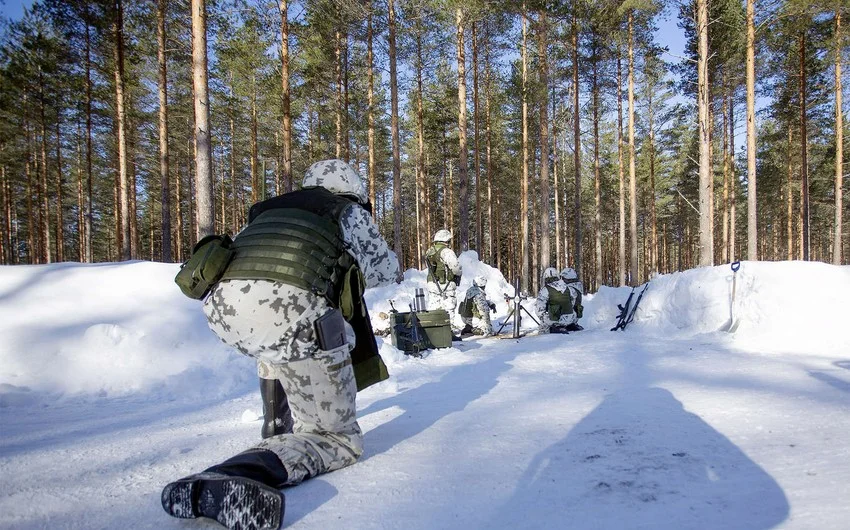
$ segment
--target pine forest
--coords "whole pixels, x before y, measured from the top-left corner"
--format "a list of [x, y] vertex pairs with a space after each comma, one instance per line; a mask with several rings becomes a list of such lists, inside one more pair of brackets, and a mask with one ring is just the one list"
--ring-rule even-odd
[[[543, 268], [573, 266], [590, 292], [602, 285], [638, 285], [655, 274], [745, 260], [817, 260], [841, 265], [850, 262], [847, 158], [850, 0], [526, 0], [143, 0], [39, 0], [0, 26], [0, 259], [4, 265], [137, 260], [183, 262], [201, 236], [240, 231], [252, 203], [298, 188], [307, 166], [328, 157], [346, 160], [366, 181], [376, 223], [406, 268], [420, 267], [435, 231], [449, 227], [456, 251], [471, 250], [529, 290], [537, 288]], [[672, 30], [682, 35], [684, 52], [672, 51], [666, 39]]]

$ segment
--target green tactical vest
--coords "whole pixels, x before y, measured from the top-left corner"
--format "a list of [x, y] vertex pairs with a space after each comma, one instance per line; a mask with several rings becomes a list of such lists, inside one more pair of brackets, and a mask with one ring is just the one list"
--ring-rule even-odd
[[557, 322], [562, 315], [570, 314], [574, 311], [569, 289], [564, 292], [559, 291], [550, 285], [547, 285], [547, 289], [549, 294], [548, 307], [549, 316], [550, 320]]
[[428, 269], [427, 281], [442, 284], [447, 284], [449, 280], [450, 271], [443, 261], [440, 256], [442, 250], [449, 247], [443, 242], [435, 242], [426, 252], [425, 258]]
[[[304, 289], [326, 298], [332, 307], [339, 307], [344, 276], [356, 262], [346, 251], [338, 221], [339, 214], [352, 202], [324, 190], [316, 190], [293, 192], [302, 196], [300, 201], [286, 201], [258, 213], [252, 207], [252, 214], [256, 215], [245, 229], [237, 235], [231, 248], [237, 253], [221, 279], [263, 279], [281, 282]], [[302, 209], [295, 205], [314, 203], [316, 199], [327, 201], [321, 208]]]

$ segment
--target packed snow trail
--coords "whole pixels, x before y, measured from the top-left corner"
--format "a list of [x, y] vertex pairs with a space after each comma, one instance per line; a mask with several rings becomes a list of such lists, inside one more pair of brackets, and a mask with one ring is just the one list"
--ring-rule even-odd
[[[714, 333], [728, 315], [728, 292], [714, 299], [697, 293], [726, 283], [727, 271], [706, 269], [659, 277], [647, 292], [635, 320], [625, 332], [607, 332], [629, 289], [604, 289], [586, 303], [585, 331], [570, 334], [468, 341], [419, 359], [405, 357], [384, 341], [381, 349], [393, 377], [358, 394], [359, 421], [365, 433], [365, 454], [358, 464], [287, 489], [284, 527], [296, 529], [573, 528], [761, 528], [841, 529], [850, 518], [850, 444], [850, 339], [832, 315], [839, 314], [831, 299], [850, 299], [849, 268], [797, 263], [794, 276], [809, 275], [807, 326], [818, 332], [774, 348], [788, 321], [774, 322], [764, 316], [782, 312], [771, 304], [798, 283], [764, 278], [788, 276], [763, 264], [745, 264], [751, 284], [739, 276], [738, 291], [751, 294], [739, 334]], [[167, 266], [139, 263], [105, 266], [98, 276], [85, 266], [0, 268], [0, 501], [0, 528], [215, 528], [211, 522], [172, 520], [158, 505], [162, 485], [247, 449], [258, 439], [260, 402], [252, 365], [205, 336], [203, 320], [164, 284], [174, 272]], [[419, 279], [411, 272], [396, 292], [370, 293], [374, 298], [405, 297]], [[124, 276], [140, 277], [148, 279], [128, 292]], [[32, 273], [51, 283], [24, 286]], [[371, 307], [377, 321], [381, 309], [377, 301]], [[767, 324], [778, 330], [763, 337]]]

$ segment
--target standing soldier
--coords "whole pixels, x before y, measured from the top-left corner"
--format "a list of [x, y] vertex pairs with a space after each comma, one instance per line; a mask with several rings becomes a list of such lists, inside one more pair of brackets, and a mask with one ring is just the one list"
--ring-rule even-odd
[[432, 246], [426, 251], [425, 260], [428, 268], [427, 283], [429, 293], [428, 310], [443, 309], [448, 311], [450, 322], [453, 322], [457, 301], [456, 291], [461, 279], [462, 270], [457, 256], [449, 245], [452, 238], [451, 230], [441, 229], [434, 236]]
[[559, 274], [556, 268], [548, 267], [543, 274], [543, 285], [538, 294], [536, 309], [541, 322], [540, 333], [563, 333], [584, 329], [578, 324], [578, 320], [582, 315], [583, 308], [581, 302], [583, 286], [578, 280], [574, 269], [566, 268]]
[[495, 304], [489, 301], [486, 297], [485, 289], [487, 281], [485, 276], [476, 276], [473, 281], [473, 285], [468, 289], [464, 298], [461, 302], [459, 308], [459, 314], [464, 322], [465, 326], [460, 335], [470, 333], [474, 335], [479, 335], [488, 336], [493, 335], [493, 330], [490, 315], [490, 311], [495, 309]]
[[166, 513], [179, 518], [209, 517], [230, 528], [279, 528], [283, 515], [283, 495], [278, 489], [354, 463], [363, 451], [362, 434], [356, 419], [355, 392], [389, 377], [379, 355], [363, 297], [363, 289], [392, 282], [398, 276], [398, 261], [372, 221], [366, 190], [358, 174], [342, 161], [328, 160], [312, 164], [303, 179], [303, 189], [257, 203], [250, 209], [248, 226], [232, 241], [235, 256], [203, 304], [211, 329], [226, 343], [258, 361], [260, 378], [279, 382], [291, 408], [293, 432], [270, 435], [254, 447], [208, 469], [166, 485], [161, 500]]

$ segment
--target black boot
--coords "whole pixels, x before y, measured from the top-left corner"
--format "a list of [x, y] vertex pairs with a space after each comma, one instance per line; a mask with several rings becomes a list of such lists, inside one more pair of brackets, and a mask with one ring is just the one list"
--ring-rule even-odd
[[261, 429], [261, 435], [263, 439], [276, 435], [283, 434], [292, 433], [293, 429], [293, 422], [290, 409], [286, 395], [280, 382], [278, 379], [268, 379], [260, 378], [260, 389], [263, 406], [264, 423]]
[[288, 475], [282, 463], [274, 452], [263, 449], [250, 449], [204, 471], [169, 484], [163, 489], [161, 499], [164, 510], [173, 517], [190, 519], [200, 517], [212, 518], [231, 530], [277, 530], [282, 523], [285, 505], [284, 496], [279, 489], [285, 485]]

